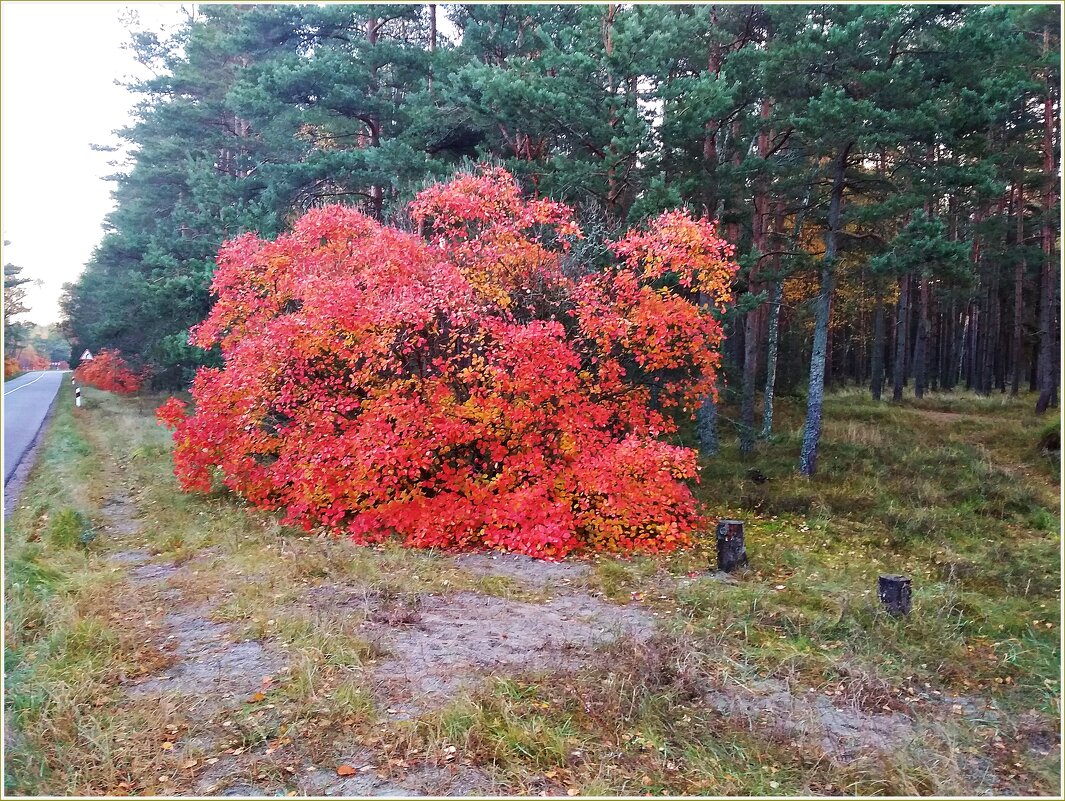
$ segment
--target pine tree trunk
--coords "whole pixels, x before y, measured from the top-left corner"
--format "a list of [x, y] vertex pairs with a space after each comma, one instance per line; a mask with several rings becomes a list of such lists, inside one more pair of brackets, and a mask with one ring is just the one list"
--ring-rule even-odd
[[1007, 381], [1011, 365], [1009, 361], [1011, 353], [1010, 348], [1010, 333], [1004, 323], [1005, 317], [1005, 298], [999, 296], [996, 304], [997, 308], [996, 314], [999, 321], [998, 327], [999, 337], [996, 345], [995, 374], [995, 386], [1001, 393], [1005, 394], [1007, 390]]
[[741, 454], [746, 455], [750, 454], [754, 447], [755, 441], [754, 419], [755, 415], [755, 384], [757, 377], [757, 367], [760, 339], [760, 315], [758, 309], [752, 309], [745, 314], [744, 329], [744, 360], [743, 365], [739, 436], [739, 445]]
[[[988, 298], [988, 319], [986, 353], [983, 384], [985, 393], [989, 395], [998, 384], [1004, 373], [1001, 362], [1003, 351], [1000, 341], [1002, 322], [1002, 305], [1000, 293], [1001, 281], [1001, 271], [997, 263], [991, 263], [990, 268], [990, 284]], [[1007, 210], [1006, 196], [1003, 196], [998, 203], [997, 214], [999, 218], [1005, 218]], [[1003, 230], [1003, 246], [1006, 246], [1006, 232]]]
[[[985, 318], [982, 311], [982, 302], [977, 300], [978, 295], [974, 294], [973, 300], [969, 303], [969, 323], [967, 344], [966, 377], [966, 389], [979, 391], [980, 347], [982, 340], [982, 330], [985, 326]], [[982, 251], [980, 235], [974, 235], [970, 258], [973, 265], [973, 269], [978, 281], [975, 292], [980, 293], [983, 284], [982, 269]], [[982, 221], [983, 214], [981, 209], [977, 209], [974, 222], [978, 223]]]
[[929, 281], [927, 277], [922, 276], [919, 280], [917, 332], [914, 353], [915, 398], [923, 398], [927, 385], [927, 356], [929, 332], [929, 298], [930, 292]]
[[[1039, 372], [1041, 360], [1037, 351], [1029, 361], [1028, 382], [1030, 392], [1037, 392], [1039, 388]], [[1042, 270], [1040, 276], [1040, 288], [1042, 288]], [[1038, 317], [1041, 321], [1041, 310]], [[1038, 350], [1038, 343], [1036, 347]]]
[[437, 4], [431, 2], [428, 7], [430, 31], [429, 32], [429, 45], [430, 61], [427, 78], [427, 89], [428, 93], [432, 98], [433, 92], [433, 78], [434, 80], [432, 55], [436, 53], [437, 47], [438, 32], [437, 27]]
[[1018, 256], [1014, 274], [1014, 300], [1012, 341], [1011, 345], [1012, 357], [1012, 368], [1011, 396], [1018, 396], [1023, 370], [1023, 302], [1024, 278], [1027, 266], [1024, 257], [1024, 214], [1023, 183], [1018, 182], [1016, 189], [1016, 203], [1014, 211], [1016, 218], [1015, 250]]
[[951, 369], [954, 357], [955, 331], [955, 300], [951, 299], [949, 309], [943, 313], [941, 334], [943, 351], [940, 367], [940, 386], [944, 392], [952, 390]]
[[991, 335], [993, 325], [990, 296], [991, 291], [989, 287], [981, 301], [981, 318], [983, 322], [979, 330], [979, 337], [977, 347], [977, 366], [975, 382], [977, 393], [986, 395], [990, 393], [990, 387]]
[[[1048, 69], [1046, 77], [1046, 96], [1044, 100], [1044, 177], [1042, 241], [1044, 261], [1042, 287], [1042, 301], [1040, 314], [1039, 393], [1035, 412], [1042, 414], [1048, 407], [1057, 405], [1058, 365], [1058, 325], [1057, 316], [1059, 271], [1055, 252], [1054, 209], [1056, 201], [1057, 173], [1055, 161], [1054, 92]], [[1049, 31], [1044, 31], [1045, 50], [1049, 37]]]
[[911, 276], [907, 274], [899, 278], [899, 297], [896, 316], [895, 339], [895, 352], [893, 364], [893, 402], [901, 401], [906, 380], [907, 355], [908, 347], [910, 290]]
[[873, 400], [880, 401], [882, 396], [884, 368], [885, 311], [884, 307], [883, 290], [878, 281], [876, 288], [876, 294], [873, 327], [873, 339], [871, 357], [871, 393]]
[[[767, 311], [769, 316], [768, 331], [766, 383], [763, 401], [763, 413], [762, 438], [767, 441], [772, 437], [774, 413], [775, 388], [779, 350], [779, 322], [784, 280], [780, 273], [780, 258], [778, 254], [775, 258], [774, 268], [776, 277], [770, 288], [769, 305]], [[793, 249], [797, 247], [804, 225], [807, 212], [809, 208], [812, 189], [807, 194], [803, 205], [797, 216], [790, 237]], [[777, 206], [776, 219], [776, 231], [783, 231], [783, 203]]]
[[[718, 428], [718, 415], [717, 402], [712, 395], [706, 395], [697, 411], [696, 430], [700, 453], [706, 456], [717, 456], [720, 451], [720, 440]], [[722, 387], [722, 383], [719, 375], [716, 382], [719, 398]]]
[[776, 279], [771, 283], [768, 304], [768, 317], [766, 379], [763, 403], [763, 422], [761, 435], [762, 439], [767, 441], [772, 437], [774, 406], [775, 386], [779, 336], [779, 322], [782, 288], [782, 279]]
[[[720, 450], [720, 440], [718, 430], [718, 416], [717, 401], [712, 393], [703, 398], [696, 412], [696, 434], [701, 454], [708, 456], [717, 456]], [[722, 364], [715, 377], [715, 387], [717, 391], [717, 397], [720, 398], [723, 385], [721, 375]], [[700, 291], [698, 299], [699, 307], [705, 307], [709, 302], [706, 294]]]
[[[371, 210], [374, 218], [380, 220], [383, 214], [383, 187], [378, 184], [372, 184], [369, 188]], [[367, 123], [370, 146], [374, 148], [380, 147], [381, 131], [381, 121], [376, 113], [369, 113]], [[372, 47], [377, 44], [380, 22], [378, 18], [374, 17], [366, 21], [365, 34], [367, 44]], [[369, 85], [372, 94], [376, 95], [379, 89], [377, 81], [377, 67], [371, 70]]]
[[955, 390], [963, 380], [965, 349], [965, 339], [967, 318], [964, 306], [960, 311], [954, 310], [952, 322], [954, 339], [954, 344], [949, 372], [949, 389]]
[[1058, 286], [1057, 265], [1053, 258], [1053, 242], [1052, 231], [1047, 235], [1049, 227], [1048, 223], [1044, 227], [1044, 267], [1042, 273], [1042, 289], [1043, 300], [1040, 311], [1040, 343], [1038, 373], [1038, 383], [1039, 395], [1036, 406], [1036, 413], [1043, 413], [1049, 407], [1057, 404], [1057, 387], [1055, 357], [1057, 353], [1055, 313]]
[[[724, 209], [724, 198], [717, 198], [717, 184], [716, 177], [720, 159], [717, 143], [717, 137], [720, 127], [720, 121], [708, 120], [704, 129], [703, 150], [703, 167], [708, 176], [705, 197], [709, 200], [718, 200], [715, 218], [720, 224]], [[717, 403], [712, 396], [708, 395], [702, 401], [697, 412], [697, 436], [701, 453], [705, 455], [717, 455], [720, 449], [717, 419]], [[720, 45], [714, 44], [710, 49], [708, 60], [708, 71], [716, 77], [720, 72], [722, 57]], [[711, 28], [716, 28], [718, 20], [716, 7], [710, 5], [709, 11]], [[733, 230], [729, 238], [730, 243], [736, 244], [737, 240]], [[719, 373], [716, 384], [720, 393], [722, 385]], [[721, 345], [723, 353], [727, 350], [727, 341]], [[704, 303], [704, 298], [700, 297], [700, 303]]]
[[931, 300], [931, 309], [930, 314], [932, 321], [930, 328], [930, 345], [929, 378], [930, 385], [933, 392], [939, 391], [941, 387], [940, 377], [944, 356], [944, 344], [943, 340], [944, 324], [944, 316], [940, 309], [934, 293]]
[[[607, 216], [615, 222], [619, 219], [619, 205], [620, 189], [617, 171], [618, 155], [615, 139], [605, 147], [606, 173], [607, 181], [606, 208]], [[602, 39], [604, 52], [608, 58], [613, 55], [613, 28], [619, 8], [619, 4], [608, 4], [602, 27]], [[611, 101], [609, 106], [608, 119], [608, 125], [612, 131], [619, 122], [617, 105]], [[619, 88], [616, 79], [611, 75], [609, 90], [609, 94], [612, 98], [618, 94]]]
[[[755, 427], [755, 388], [761, 340], [762, 318], [761, 308], [753, 308], [745, 316], [745, 340], [740, 417], [740, 434], [739, 441], [741, 454], [748, 455], [753, 450], [756, 438]], [[762, 289], [758, 280], [761, 257], [767, 250], [769, 219], [769, 200], [763, 176], [759, 175], [755, 177], [755, 194], [753, 199], [752, 248], [754, 255], [748, 279], [748, 293], [757, 294]], [[765, 123], [771, 112], [769, 100], [763, 100], [759, 114], [762, 126], [756, 137], [758, 157], [764, 161], [769, 151], [770, 133]]]
[[830, 311], [833, 291], [838, 232], [840, 224], [846, 172], [849, 156], [853, 143], [847, 143], [837, 160], [827, 219], [827, 227], [824, 235], [825, 253], [822, 261], [820, 290], [816, 302], [814, 335], [809, 382], [807, 411], [800, 457], [799, 471], [804, 475], [811, 476], [816, 472], [817, 452], [821, 433], [825, 374], [825, 363], [828, 341]]
[[[705, 123], [703, 137], [703, 158], [704, 166], [709, 177], [708, 182], [709, 186], [706, 195], [708, 200], [715, 199], [717, 192], [716, 176], [718, 164], [717, 136], [721, 125], [721, 120], [710, 119]], [[720, 74], [722, 62], [722, 49], [720, 44], [716, 41], [711, 45], [708, 57], [708, 73], [716, 79]], [[708, 10], [710, 18], [709, 25], [711, 30], [717, 29], [718, 23], [718, 11], [716, 6], [711, 5]]]

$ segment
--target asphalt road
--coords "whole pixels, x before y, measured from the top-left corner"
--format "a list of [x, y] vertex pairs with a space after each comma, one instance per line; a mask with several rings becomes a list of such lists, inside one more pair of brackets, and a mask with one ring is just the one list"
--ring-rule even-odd
[[4, 480], [5, 486], [39, 432], [51, 404], [64, 380], [69, 384], [69, 374], [58, 371], [41, 371], [27, 373], [11, 381], [3, 381], [3, 402]]

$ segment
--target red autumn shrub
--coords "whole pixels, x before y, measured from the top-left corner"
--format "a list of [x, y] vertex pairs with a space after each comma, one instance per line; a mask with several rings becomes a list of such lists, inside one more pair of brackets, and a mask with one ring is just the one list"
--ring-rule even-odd
[[544, 200], [523, 200], [510, 175], [500, 170], [460, 178], [421, 193], [409, 209], [421, 236], [381, 225], [351, 209], [332, 207], [307, 213], [290, 233], [270, 243], [248, 234], [223, 245], [213, 286], [218, 301], [190, 339], [201, 347], [221, 346], [225, 368], [200, 370], [193, 383], [194, 413], [173, 398], [158, 410], [160, 420], [174, 429], [176, 473], [185, 489], [210, 491], [216, 478], [260, 508], [285, 510], [287, 522], [345, 531], [360, 544], [397, 536], [412, 547], [497, 548], [553, 559], [580, 549], [662, 551], [685, 544], [700, 520], [686, 480], [696, 478], [696, 453], [658, 439], [674, 430], [673, 411], [693, 412], [698, 398], [713, 390], [722, 330], [709, 311], [725, 302], [733, 270], [732, 248], [716, 235], [715, 224], [673, 211], [612, 245], [616, 263], [598, 274], [572, 262], [571, 242], [582, 235], [567, 206]]
[[22, 371], [17, 360], [15, 358], [8, 356], [4, 356], [4, 379], [6, 380], [14, 378], [21, 375]]
[[103, 390], [123, 394], [132, 394], [139, 390], [144, 378], [131, 370], [118, 351], [103, 349], [92, 360], [81, 363], [75, 371], [75, 378], [81, 382]]
[[16, 357], [17, 363], [20, 370], [25, 372], [45, 370], [49, 369], [50, 365], [49, 359], [41, 354], [31, 345], [27, 345], [19, 351]]

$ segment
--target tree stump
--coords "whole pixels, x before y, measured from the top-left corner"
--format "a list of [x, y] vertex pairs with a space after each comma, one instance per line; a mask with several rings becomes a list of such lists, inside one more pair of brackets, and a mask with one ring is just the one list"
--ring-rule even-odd
[[911, 578], [901, 575], [880, 575], [878, 583], [878, 595], [887, 612], [894, 616], [906, 615], [910, 612], [912, 591]]
[[748, 560], [744, 539], [744, 522], [736, 520], [720, 520], [717, 525], [716, 534], [717, 556], [718, 569], [727, 573], [748, 565]]

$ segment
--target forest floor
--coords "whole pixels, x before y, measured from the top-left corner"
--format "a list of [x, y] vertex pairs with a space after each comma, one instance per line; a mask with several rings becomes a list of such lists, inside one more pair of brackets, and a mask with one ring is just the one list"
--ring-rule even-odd
[[[123, 399], [86, 388], [84, 409], [58, 408], [29, 482], [5, 529], [5, 791], [18, 794], [127, 795], [1056, 795], [1061, 786], [1059, 461], [1038, 446], [1048, 419], [1032, 415], [1033, 400], [936, 395], [892, 406], [848, 391], [828, 397], [819, 475], [811, 481], [794, 475], [802, 410], [796, 401], [779, 402], [777, 439], [744, 460], [732, 447], [704, 463], [699, 493], [710, 516], [745, 520], [751, 569], [728, 577], [711, 572], [712, 531], [684, 553], [654, 558], [592, 557], [553, 565], [513, 556], [374, 549], [294, 531], [224, 495], [184, 495], [171, 474], [169, 436], [152, 418], [159, 398]], [[914, 611], [896, 620], [878, 608], [876, 580], [879, 573], [907, 573], [914, 581]]]

